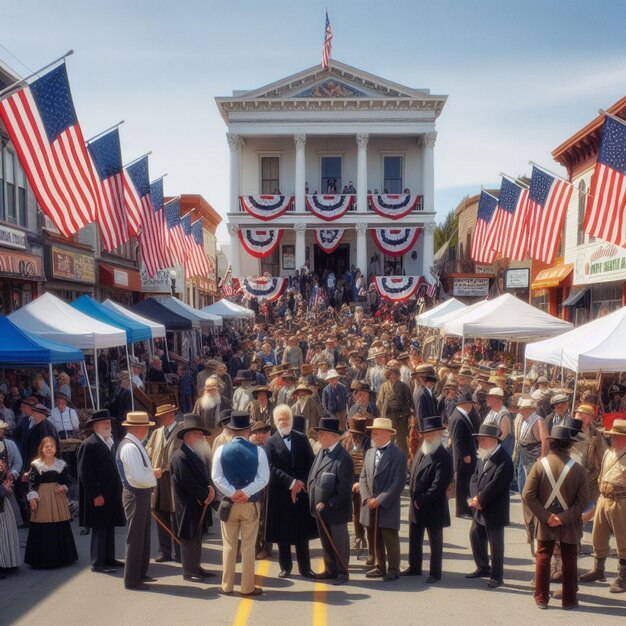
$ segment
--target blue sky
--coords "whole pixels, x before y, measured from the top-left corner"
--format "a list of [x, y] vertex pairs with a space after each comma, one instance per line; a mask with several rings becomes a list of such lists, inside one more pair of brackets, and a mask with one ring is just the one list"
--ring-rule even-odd
[[[228, 203], [228, 154], [224, 124], [212, 99], [236, 89], [257, 88], [320, 62], [326, 6], [334, 29], [333, 58], [408, 86], [429, 88], [450, 97], [438, 124], [435, 171], [436, 207], [440, 219], [467, 194], [477, 192], [481, 185], [497, 187], [499, 171], [512, 175], [530, 172], [529, 159], [562, 173], [549, 152], [596, 115], [626, 93], [626, 44], [623, 0], [606, 0], [597, 8], [587, 1], [523, 0], [440, 0], [433, 2], [396, 0], [288, 1], [110, 0], [100, 4], [89, 0], [17, 0], [3, 2], [0, 43], [33, 70], [72, 48], [76, 51], [67, 63], [76, 106], [87, 138], [124, 118], [125, 123], [121, 130], [125, 162], [151, 150], [151, 175], [155, 177], [167, 171], [166, 194], [200, 193], [223, 215]], [[0, 58], [21, 74], [28, 71], [0, 47]], [[224, 239], [227, 231], [223, 225], [217, 235]]]

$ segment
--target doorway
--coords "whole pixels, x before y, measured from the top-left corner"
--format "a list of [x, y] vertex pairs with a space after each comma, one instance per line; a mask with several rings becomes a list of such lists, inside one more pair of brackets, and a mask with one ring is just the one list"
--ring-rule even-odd
[[332, 270], [337, 277], [341, 276], [350, 266], [350, 244], [341, 243], [333, 253], [327, 254], [316, 244], [314, 244], [314, 272], [321, 275], [324, 270]]

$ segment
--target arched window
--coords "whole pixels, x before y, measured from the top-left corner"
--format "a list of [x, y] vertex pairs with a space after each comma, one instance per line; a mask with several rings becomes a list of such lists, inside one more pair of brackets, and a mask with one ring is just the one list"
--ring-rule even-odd
[[582, 228], [584, 221], [586, 209], [586, 202], [587, 198], [586, 191], [586, 185], [584, 180], [581, 180], [578, 187], [578, 221], [577, 244], [582, 246], [585, 242], [585, 234]]

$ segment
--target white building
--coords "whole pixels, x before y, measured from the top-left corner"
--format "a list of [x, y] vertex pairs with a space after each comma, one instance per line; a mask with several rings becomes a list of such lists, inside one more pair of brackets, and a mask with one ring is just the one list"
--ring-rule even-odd
[[[227, 138], [230, 149], [230, 195], [228, 227], [231, 238], [230, 254], [234, 276], [252, 276], [267, 272], [274, 276], [291, 274], [308, 260], [312, 271], [331, 267], [336, 272], [353, 265], [365, 272], [378, 251], [379, 275], [387, 269], [387, 274], [423, 275], [433, 263], [434, 195], [434, 173], [435, 123], [448, 97], [430, 94], [429, 90], [406, 87], [332, 60], [328, 71], [317, 66], [251, 91], [234, 91], [232, 96], [215, 98], [227, 128]], [[240, 204], [241, 197], [271, 194], [276, 190], [294, 200], [290, 210], [268, 221], [261, 220], [245, 211]], [[421, 229], [417, 241], [400, 257], [383, 258], [372, 237], [372, 229]], [[325, 221], [312, 212], [310, 205], [335, 188], [338, 195], [351, 182], [355, 188], [352, 208], [334, 221]], [[270, 255], [260, 260], [245, 251], [238, 234], [246, 229], [279, 229], [283, 231], [280, 243]], [[398, 221], [372, 210], [367, 192], [384, 193], [385, 188], [389, 194], [401, 194], [408, 189], [415, 207]], [[332, 254], [326, 254], [315, 241], [315, 229], [346, 229], [341, 243]]]

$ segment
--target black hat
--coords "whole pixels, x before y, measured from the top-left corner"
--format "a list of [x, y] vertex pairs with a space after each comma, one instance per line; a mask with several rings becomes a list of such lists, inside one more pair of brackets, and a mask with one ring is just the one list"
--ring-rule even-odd
[[324, 417], [320, 419], [319, 426], [313, 428], [316, 431], [325, 431], [330, 432], [341, 435], [343, 432], [340, 428], [340, 424], [339, 419], [331, 417]]
[[241, 382], [246, 381], [251, 381], [253, 380], [253, 376], [252, 372], [248, 369], [249, 370], [238, 370], [236, 375], [234, 379], [233, 378], [233, 383]]
[[220, 412], [217, 421], [218, 425], [222, 425], [230, 419], [230, 416], [232, 412], [232, 409], [225, 409], [221, 411]]
[[552, 427], [549, 437], [549, 439], [554, 440], [566, 441], [575, 442], [578, 432], [573, 429], [563, 425], [558, 424]]
[[494, 423], [484, 423], [480, 425], [479, 432], [472, 435], [474, 437], [489, 437], [497, 439], [500, 439], [501, 433], [500, 428]]
[[459, 394], [459, 395], [456, 400], [455, 405], [457, 406], [461, 404], [472, 403], [474, 403], [474, 400], [472, 396], [471, 392], [466, 392]]
[[560, 425], [568, 428], [577, 432], [578, 433], [582, 431], [583, 425], [583, 420], [571, 417], [572, 416], [566, 416], [563, 421]]
[[423, 433], [445, 430], [446, 427], [443, 425], [442, 420], [440, 416], [431, 416], [429, 417], [424, 417], [421, 421], [421, 426], [417, 432]]
[[233, 410], [230, 415], [230, 421], [226, 424], [225, 424], [228, 429], [235, 431], [242, 431], [247, 430], [251, 428], [250, 417], [247, 411], [237, 411]]
[[184, 434], [190, 431], [201, 431], [205, 435], [209, 435], [212, 433], [202, 425], [202, 420], [200, 416], [196, 414], [192, 413], [187, 413], [189, 414], [184, 414], [182, 423], [183, 427], [178, 431], [177, 436], [178, 439], [183, 439]]
[[305, 434], [306, 430], [306, 421], [304, 416], [300, 415], [295, 415], [294, 413], [293, 418], [293, 422], [292, 429], [298, 432]]
[[96, 422], [102, 421], [109, 420], [113, 419], [107, 409], [103, 409], [94, 412], [90, 419], [85, 424], [87, 427], [92, 425]]
[[60, 392], [56, 392], [54, 398], [55, 396], [55, 400], [60, 399], [67, 401], [65, 402], [69, 402], [72, 400], [65, 394]]

